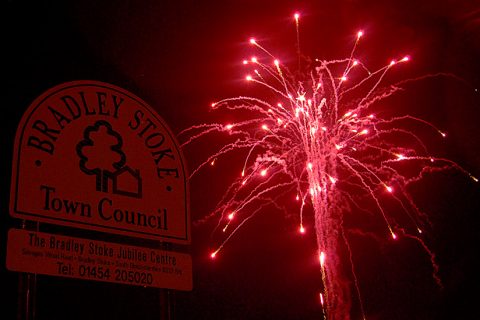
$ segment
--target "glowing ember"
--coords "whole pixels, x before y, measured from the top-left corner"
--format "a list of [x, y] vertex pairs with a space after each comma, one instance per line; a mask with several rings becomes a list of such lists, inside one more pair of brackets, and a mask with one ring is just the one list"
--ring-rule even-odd
[[305, 229], [302, 224], [299, 229], [299, 231], [302, 235], [303, 234], [305, 233]]
[[322, 251], [319, 256], [319, 259], [321, 267], [323, 268], [325, 264], [325, 253]]

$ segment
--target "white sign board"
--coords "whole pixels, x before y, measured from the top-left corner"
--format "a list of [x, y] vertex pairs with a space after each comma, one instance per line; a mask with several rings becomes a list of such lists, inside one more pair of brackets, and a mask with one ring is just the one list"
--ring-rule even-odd
[[190, 219], [186, 168], [181, 151], [171, 131], [155, 111], [139, 98], [127, 91], [106, 83], [90, 81], [78, 81], [61, 84], [47, 91], [33, 102], [23, 116], [17, 130], [14, 153], [11, 190], [10, 212], [13, 217], [137, 237], [147, 238], [183, 244], [190, 244]]
[[192, 263], [190, 255], [181, 253], [112, 243], [24, 230], [10, 229], [8, 235], [7, 258], [7, 269], [12, 271], [25, 272], [81, 279], [172, 289], [188, 291], [192, 290]]

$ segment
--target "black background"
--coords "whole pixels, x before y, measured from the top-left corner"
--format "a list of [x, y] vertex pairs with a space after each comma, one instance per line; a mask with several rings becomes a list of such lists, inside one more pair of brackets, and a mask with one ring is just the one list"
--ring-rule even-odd
[[[7, 229], [20, 226], [8, 213], [11, 158], [16, 127], [24, 111], [38, 95], [55, 85], [73, 80], [99, 80], [125, 88], [150, 103], [175, 133], [193, 124], [218, 120], [208, 111], [211, 101], [248, 92], [240, 62], [251, 53], [247, 40], [253, 35], [285, 61], [295, 63], [295, 29], [292, 16], [297, 9], [301, 14], [301, 49], [310, 56], [327, 59], [342, 58], [349, 54], [356, 32], [362, 28], [366, 35], [357, 51], [360, 58], [374, 69], [387, 64], [392, 58], [410, 54], [413, 59], [392, 77], [405, 78], [440, 72], [454, 73], [466, 81], [462, 82], [443, 77], [409, 86], [406, 94], [392, 105], [399, 114], [409, 113], [432, 122], [449, 133], [446, 140], [434, 140], [433, 152], [455, 161], [474, 174], [480, 175], [480, 146], [478, 125], [480, 98], [475, 89], [480, 86], [480, 4], [476, 1], [217, 1], [3, 1], [2, 74], [6, 87], [2, 90], [1, 125], [2, 148], [1, 239], [3, 261], [5, 256]], [[420, 207], [429, 213], [434, 228], [425, 239], [435, 253], [445, 288], [440, 290], [431, 278], [431, 267], [425, 254], [416, 242], [404, 239], [396, 243], [380, 243], [367, 238], [354, 245], [357, 269], [367, 319], [472, 319], [480, 317], [476, 295], [479, 286], [478, 261], [480, 192], [477, 184], [460, 174], [449, 172], [444, 175], [429, 179], [413, 190]], [[274, 210], [267, 210], [245, 226], [212, 263], [208, 253], [219, 243], [209, 237], [216, 221], [194, 225], [191, 251], [194, 265], [194, 291], [172, 293], [175, 319], [322, 319], [318, 297], [321, 284], [313, 235], [299, 236], [291, 219]], [[37, 287], [37, 319], [156, 319], [160, 317], [160, 290], [39, 276]], [[191, 182], [192, 217], [195, 222], [208, 214], [228, 184], [229, 164], [208, 170]], [[18, 274], [6, 270], [2, 262], [2, 319], [15, 319], [17, 311]], [[191, 170], [205, 156], [201, 148], [184, 152]]]

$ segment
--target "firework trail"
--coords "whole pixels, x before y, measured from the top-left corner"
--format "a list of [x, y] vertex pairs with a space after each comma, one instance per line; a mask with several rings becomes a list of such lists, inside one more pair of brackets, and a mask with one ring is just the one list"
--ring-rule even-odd
[[[230, 137], [231, 141], [223, 145], [192, 172], [192, 176], [204, 167], [213, 164], [221, 157], [232, 152], [244, 151], [244, 160], [239, 169], [239, 176], [230, 186], [214, 211], [204, 219], [219, 217], [217, 228], [225, 233], [224, 242], [210, 255], [213, 259], [234, 234], [251, 218], [265, 206], [279, 203], [283, 200], [297, 199], [299, 232], [304, 233], [310, 226], [305, 225], [304, 216], [309, 208], [313, 209], [315, 231], [323, 288], [319, 295], [326, 319], [349, 319], [353, 296], [357, 296], [364, 319], [363, 304], [352, 260], [352, 256], [343, 225], [344, 214], [358, 205], [361, 198], [373, 205], [376, 214], [384, 223], [385, 234], [379, 237], [395, 239], [402, 234], [419, 241], [431, 258], [435, 274], [437, 269], [433, 254], [419, 237], [428, 223], [427, 217], [415, 204], [406, 187], [428, 173], [455, 168], [477, 181], [477, 179], [450, 160], [432, 156], [420, 138], [412, 129], [421, 126], [432, 130], [441, 138], [447, 135], [428, 122], [408, 115], [383, 118], [373, 112], [374, 105], [402, 90], [402, 84], [380, 86], [387, 72], [410, 60], [408, 56], [402, 57], [373, 72], [355, 57], [357, 46], [364, 33], [360, 31], [348, 58], [330, 61], [318, 60], [304, 61], [309, 71], [293, 74], [277, 59], [254, 39], [249, 41], [265, 58], [254, 57], [242, 62], [251, 72], [245, 79], [267, 89], [270, 94], [265, 98], [242, 96], [224, 99], [212, 104], [212, 109], [224, 109], [241, 114], [241, 121], [225, 124], [216, 123], [196, 125], [181, 132], [179, 137], [185, 137], [183, 147], [211, 133], [220, 133]], [[388, 213], [388, 203], [396, 203], [408, 218], [409, 225], [400, 227]], [[403, 168], [406, 162], [418, 168], [414, 173]], [[297, 47], [300, 56], [298, 25], [299, 17], [296, 13]], [[434, 274], [434, 279], [440, 284], [438, 276]], [[340, 255], [347, 250], [347, 258]], [[348, 283], [354, 283], [353, 290]]]

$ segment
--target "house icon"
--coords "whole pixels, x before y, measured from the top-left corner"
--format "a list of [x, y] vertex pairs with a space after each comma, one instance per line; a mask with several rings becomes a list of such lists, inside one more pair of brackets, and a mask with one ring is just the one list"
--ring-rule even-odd
[[138, 198], [142, 198], [142, 180], [138, 169], [135, 170], [128, 166], [124, 166], [115, 172], [111, 174], [112, 184], [112, 193], [126, 196]]

